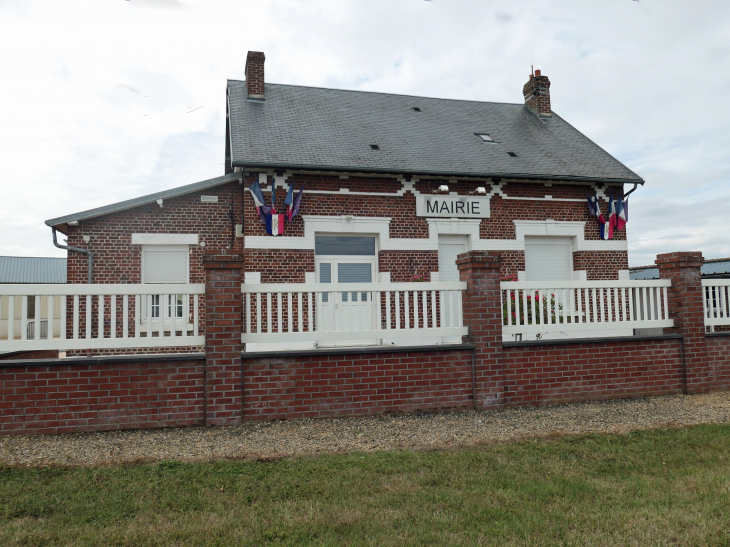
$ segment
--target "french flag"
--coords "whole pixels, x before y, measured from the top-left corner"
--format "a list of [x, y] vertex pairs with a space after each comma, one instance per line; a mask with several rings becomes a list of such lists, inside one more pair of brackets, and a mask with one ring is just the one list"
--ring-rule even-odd
[[613, 228], [610, 222], [606, 222], [606, 221], [602, 214], [598, 218], [600, 226], [600, 239], [607, 240], [612, 239], [613, 232]]
[[616, 203], [613, 198], [611, 191], [609, 196], [609, 217], [608, 222], [610, 226], [612, 232], [613, 228], [617, 226]]
[[628, 204], [623, 202], [623, 195], [617, 199], [616, 204], [616, 222], [615, 227], [618, 231], [624, 228], [627, 222], [627, 212], [626, 205]]
[[271, 235], [275, 236], [280, 235], [284, 233], [285, 223], [285, 214], [266, 214], [266, 232]]

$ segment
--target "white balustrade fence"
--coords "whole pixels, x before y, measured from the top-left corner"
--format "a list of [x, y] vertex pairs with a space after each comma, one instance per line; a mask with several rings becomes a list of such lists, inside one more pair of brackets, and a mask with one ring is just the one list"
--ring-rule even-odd
[[624, 329], [668, 327], [674, 326], [674, 320], [669, 318], [667, 289], [672, 285], [670, 280], [628, 280], [624, 281], [510, 282], [501, 282], [503, 321], [503, 333], [508, 334], [535, 333], [575, 333]]
[[468, 334], [468, 328], [463, 326], [461, 294], [467, 288], [464, 282], [435, 282], [428, 283], [243, 284], [244, 326], [242, 343], [291, 342], [362, 342], [383, 339], [427, 337], [458, 337]]
[[6, 351], [137, 348], [205, 345], [205, 339], [202, 330], [199, 296], [204, 294], [204, 284], [104, 284], [100, 285], [74, 284], [17, 284], [13, 285], [0, 285], [0, 351]]
[[730, 279], [702, 279], [705, 325], [713, 331], [715, 326], [726, 325], [730, 325]]

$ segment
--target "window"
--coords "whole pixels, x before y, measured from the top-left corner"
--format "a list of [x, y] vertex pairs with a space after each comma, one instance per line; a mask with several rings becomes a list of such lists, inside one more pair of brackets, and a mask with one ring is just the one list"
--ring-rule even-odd
[[[161, 246], [142, 246], [142, 283], [147, 284], [189, 284], [189, 247], [185, 245], [179, 245]], [[149, 309], [146, 300], [143, 304], [145, 317], [148, 309], [152, 319], [184, 318], [187, 305], [186, 298], [182, 294], [172, 295], [150, 295]]]
[[572, 237], [525, 237], [525, 269], [527, 281], [563, 281], [572, 279]]
[[495, 142], [493, 138], [488, 134], [484, 133], [477, 133], [477, 135], [481, 138], [483, 142], [488, 142], [492, 143]]
[[315, 255], [322, 256], [322, 255], [371, 256], [375, 256], [375, 237], [341, 236], [315, 236]]

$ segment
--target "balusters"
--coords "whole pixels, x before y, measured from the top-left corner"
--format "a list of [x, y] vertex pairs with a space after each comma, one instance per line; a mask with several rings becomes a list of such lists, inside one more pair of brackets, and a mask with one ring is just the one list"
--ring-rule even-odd
[[123, 298], [123, 329], [122, 327], [123, 333], [123, 338], [128, 338], [128, 323], [129, 319], [128, 296], [130, 295], [124, 295]]
[[15, 330], [15, 317], [14, 319], [15, 311], [15, 296], [10, 294], [8, 302], [8, 341], [13, 341], [15, 338], [14, 332]]

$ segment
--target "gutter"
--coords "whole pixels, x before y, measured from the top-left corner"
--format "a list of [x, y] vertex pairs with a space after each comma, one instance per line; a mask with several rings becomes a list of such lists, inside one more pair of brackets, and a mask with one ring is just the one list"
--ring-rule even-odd
[[88, 255], [88, 284], [92, 284], [93, 262], [93, 256], [91, 252], [87, 249], [69, 246], [62, 245], [57, 242], [57, 237], [56, 228], [52, 226], [53, 241], [54, 245], [58, 248], [70, 251], [82, 253]]

